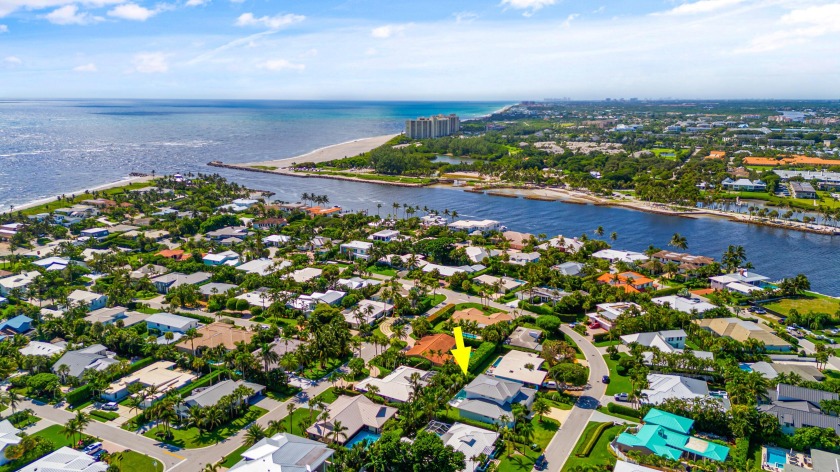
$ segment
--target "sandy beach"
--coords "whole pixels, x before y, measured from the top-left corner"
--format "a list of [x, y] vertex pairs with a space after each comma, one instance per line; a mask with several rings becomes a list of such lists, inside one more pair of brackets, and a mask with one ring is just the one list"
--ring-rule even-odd
[[[147, 182], [153, 180], [154, 176], [139, 176], [137, 177], [130, 177], [109, 183], [97, 186], [85, 188], [70, 192], [64, 192], [64, 195], [79, 195], [84, 193], [88, 190], [92, 191], [97, 189], [97, 191], [126, 186], [134, 183]], [[57, 201], [59, 195], [56, 196], [34, 200], [23, 204], [14, 206], [14, 211], [24, 210], [30, 208], [52, 202]], [[9, 205], [2, 208], [3, 211], [7, 211], [10, 209]]]
[[288, 167], [295, 163], [310, 162], [319, 163], [347, 157], [353, 157], [379, 147], [399, 134], [385, 135], [359, 139], [320, 148], [305, 154], [289, 158], [266, 161], [238, 164], [241, 166], [259, 166], [281, 168]]

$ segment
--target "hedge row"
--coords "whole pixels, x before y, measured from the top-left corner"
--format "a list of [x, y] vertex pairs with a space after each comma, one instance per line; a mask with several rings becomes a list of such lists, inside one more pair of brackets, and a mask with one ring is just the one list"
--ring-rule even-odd
[[635, 418], [641, 418], [641, 412], [633, 408], [627, 406], [614, 403], [609, 403], [607, 408], [610, 413], [614, 413]]
[[658, 297], [674, 295], [678, 294], [684, 288], [680, 287], [668, 287], [670, 288], [661, 289], [656, 291], [651, 294], [651, 297]]
[[488, 358], [496, 354], [497, 345], [489, 342], [483, 342], [478, 348], [473, 350], [469, 360], [468, 370], [472, 371], [477, 368], [483, 365]]
[[90, 413], [91, 416], [97, 417], [103, 419], [107, 421], [111, 421], [117, 419], [119, 416], [119, 414], [115, 412], [96, 410], [92, 410]]
[[214, 322], [214, 319], [210, 317], [199, 315], [194, 314], [186, 312], [176, 312], [175, 314], [200, 321], [201, 322], [207, 324]]
[[70, 391], [65, 395], [65, 399], [69, 405], [77, 405], [83, 403], [87, 401], [91, 398], [92, 394], [92, 390], [89, 384], [85, 384], [75, 389]]
[[215, 370], [196, 381], [179, 389], [178, 393], [184, 396], [188, 396], [195, 389], [203, 387], [210, 386], [211, 382], [215, 379], [221, 375], [221, 371]]
[[452, 313], [457, 305], [449, 303], [445, 306], [428, 317], [427, 319], [430, 323], [442, 317]]
[[594, 430], [590, 430], [590, 434], [587, 438], [581, 445], [576, 452], [576, 455], [580, 457], [588, 457], [598, 440], [605, 430], [614, 424], [609, 422], [605, 422], [599, 424]]

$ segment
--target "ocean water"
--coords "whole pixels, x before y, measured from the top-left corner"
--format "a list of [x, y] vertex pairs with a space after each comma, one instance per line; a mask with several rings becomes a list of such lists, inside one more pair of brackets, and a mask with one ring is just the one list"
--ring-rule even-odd
[[296, 156], [323, 146], [364, 137], [399, 132], [405, 118], [440, 113], [457, 113], [465, 117], [487, 114], [508, 104], [496, 103], [275, 102], [183, 101], [53, 101], [45, 102], [0, 102], [0, 207], [92, 187], [122, 178], [132, 171], [166, 173], [191, 171], [217, 173], [252, 188], [275, 192], [274, 200], [299, 201], [302, 192], [327, 194], [331, 202], [348, 209], [389, 214], [395, 201], [440, 210], [456, 210], [464, 218], [494, 218], [512, 229], [536, 234], [596, 237], [592, 232], [599, 226], [618, 233], [617, 248], [642, 251], [650, 245], [665, 248], [673, 233], [680, 233], [688, 239], [689, 252], [719, 258], [729, 244], [743, 245], [756, 271], [775, 280], [803, 273], [809, 276], [813, 290], [840, 297], [840, 238], [705, 218], [693, 219], [658, 215], [618, 208], [495, 197], [448, 188], [408, 188], [324, 179], [306, 179], [208, 167], [208, 161], [247, 162]]
[[210, 161], [245, 162], [292, 157], [325, 146], [363, 137], [395, 133], [404, 129], [404, 119], [441, 113], [455, 113], [467, 118], [489, 114], [509, 103], [446, 102], [232, 101], [190, 100], [125, 100], [69, 101], [0, 101], [0, 209], [63, 193], [70, 193], [118, 180], [133, 172], [151, 173], [153, 169], [157, 174], [192, 171], [212, 172], [205, 164]]

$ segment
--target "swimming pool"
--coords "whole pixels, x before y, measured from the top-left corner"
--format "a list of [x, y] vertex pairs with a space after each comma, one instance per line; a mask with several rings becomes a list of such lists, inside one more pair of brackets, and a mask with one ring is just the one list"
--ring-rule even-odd
[[783, 468], [787, 461], [787, 456], [785, 451], [777, 448], [767, 448], [767, 452], [766, 463], [772, 466], [779, 468]]
[[500, 363], [502, 361], [502, 357], [499, 357], [493, 362], [492, 367], [497, 367]]
[[740, 370], [747, 372], [752, 372], [753, 370], [750, 365], [749, 365], [745, 363], [740, 363], [739, 366]]
[[367, 442], [366, 447], [373, 443], [377, 441], [381, 436], [380, 434], [371, 432], [367, 430], [362, 430], [345, 443], [345, 447], [352, 448], [356, 444], [362, 442]]

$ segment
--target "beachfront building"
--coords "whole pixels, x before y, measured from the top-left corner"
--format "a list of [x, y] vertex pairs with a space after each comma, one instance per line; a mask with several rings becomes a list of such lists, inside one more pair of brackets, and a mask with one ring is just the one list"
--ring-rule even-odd
[[801, 182], [795, 181], [789, 183], [791, 192], [794, 198], [805, 199], [813, 199], [817, 198], [817, 193], [814, 187], [810, 183], [806, 182]]
[[454, 114], [446, 116], [441, 114], [436, 116], [427, 117], [420, 117], [416, 119], [409, 119], [405, 121], [405, 135], [410, 138], [415, 139], [425, 139], [442, 137], [451, 135], [457, 133], [460, 129], [460, 120], [458, 116]]
[[760, 180], [753, 181], [745, 178], [734, 180], [727, 178], [721, 182], [721, 186], [725, 189], [735, 191], [742, 191], [757, 192], [766, 191], [767, 187], [766, 183]]
[[835, 191], [840, 190], [840, 172], [816, 171], [790, 170], [774, 170], [773, 172], [779, 176], [783, 182], [787, 182], [791, 179], [800, 178], [804, 181], [809, 182], [816, 182], [818, 189], [829, 191]]
[[733, 273], [716, 276], [709, 278], [711, 288], [715, 290], [726, 290], [739, 293], [746, 294], [769, 287], [769, 277], [747, 271], [746, 269], [740, 269]]

